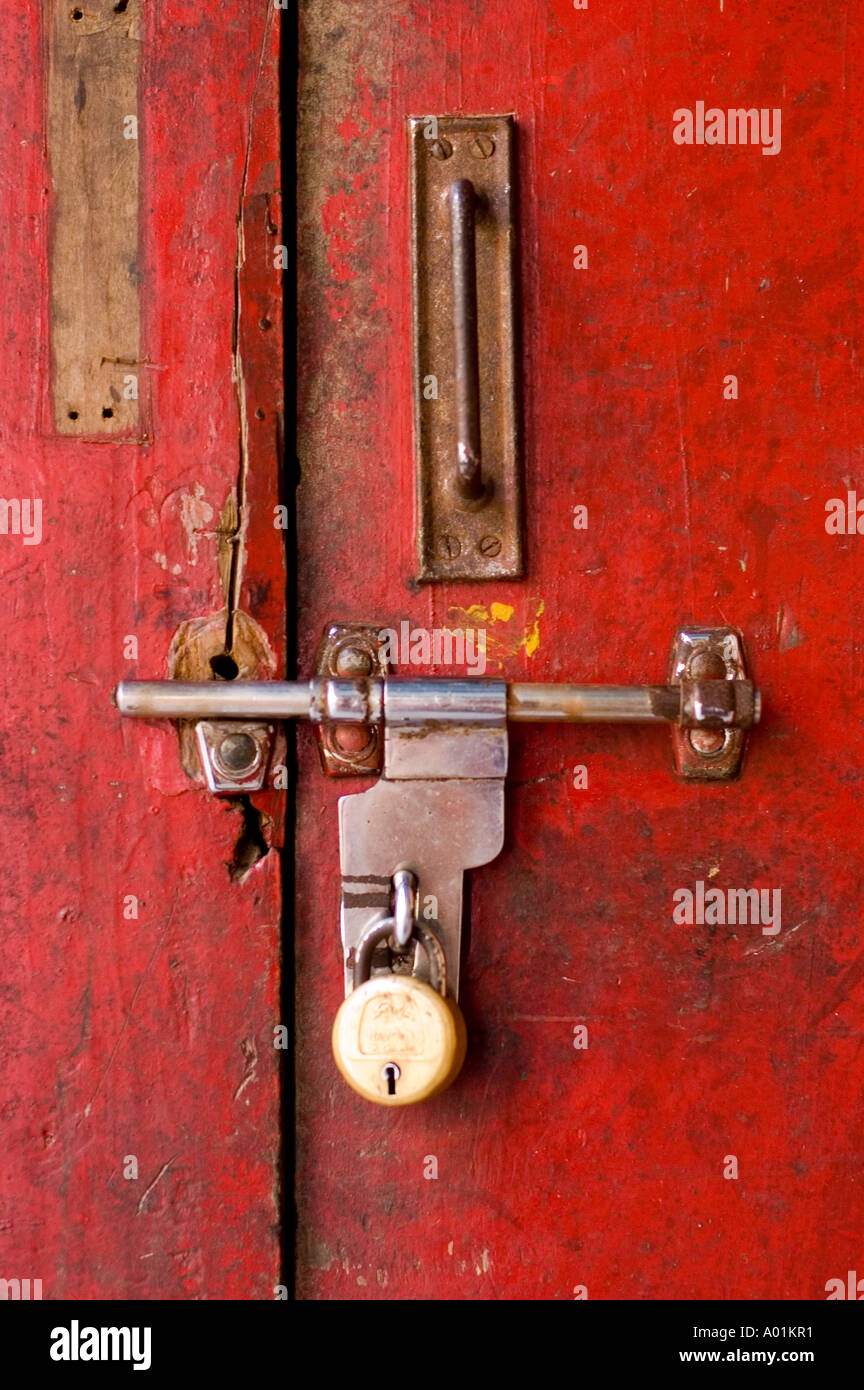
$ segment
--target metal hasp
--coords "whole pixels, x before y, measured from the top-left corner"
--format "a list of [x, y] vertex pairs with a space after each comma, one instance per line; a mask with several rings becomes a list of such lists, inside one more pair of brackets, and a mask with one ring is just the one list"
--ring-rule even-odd
[[[746, 732], [760, 720], [760, 697], [746, 671], [742, 639], [736, 629], [687, 627], [676, 632], [668, 685], [646, 686], [508, 683], [482, 679], [393, 679], [387, 674], [372, 624], [331, 624], [319, 652], [319, 674], [307, 681], [125, 682], [116, 688], [117, 709], [128, 716], [198, 720], [197, 738], [212, 791], [235, 790], [247, 764], [249, 776], [264, 776], [251, 744], [263, 721], [304, 718], [328, 731], [322, 766], [330, 775], [371, 774], [375, 765], [365, 760], [366, 750], [383, 747], [383, 774], [372, 788], [339, 799], [342, 886], [341, 925], [346, 993], [352, 989], [357, 946], [377, 920], [394, 916], [399, 944], [410, 939], [412, 922], [430, 929], [445, 950], [449, 991], [458, 998], [464, 872], [494, 859], [504, 843], [504, 789], [508, 757], [507, 722], [606, 722], [671, 725], [678, 773], [689, 780], [730, 780], [740, 769]], [[355, 762], [334, 735], [357, 731]], [[342, 748], [334, 762], [327, 750]]]
[[418, 525], [417, 544], [419, 579], [428, 581], [516, 577], [522, 574], [522, 495], [517, 372], [517, 321], [515, 121], [511, 115], [414, 117], [408, 120], [411, 174], [415, 432]]
[[398, 872], [410, 870], [417, 885], [417, 916], [439, 938], [446, 954], [448, 990], [457, 999], [459, 988], [464, 871], [492, 861], [502, 849], [504, 834], [504, 789], [508, 758], [507, 687], [503, 681], [470, 680], [386, 682], [384, 697], [384, 774], [370, 790], [339, 799], [340, 853], [342, 880], [341, 923], [346, 995], [353, 987], [355, 956], [359, 942], [378, 919], [389, 916], [398, 885]]

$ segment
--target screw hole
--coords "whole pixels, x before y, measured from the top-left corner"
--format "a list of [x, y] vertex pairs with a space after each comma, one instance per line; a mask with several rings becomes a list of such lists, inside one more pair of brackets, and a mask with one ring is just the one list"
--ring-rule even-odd
[[215, 677], [225, 680], [235, 680], [239, 674], [239, 668], [236, 662], [226, 651], [218, 654], [211, 658], [210, 665]]
[[124, 13], [128, 7], [129, 0], [118, 0], [114, 7], [115, 13]]
[[260, 407], [255, 410], [255, 416], [259, 421], [265, 419], [265, 412]]
[[261, 330], [266, 331], [270, 329], [272, 325], [271, 320], [266, 317], [262, 317], [259, 322], [259, 326]]
[[68, 418], [74, 421], [79, 418], [79, 412], [76, 410], [70, 410], [68, 413]]
[[113, 417], [113, 409], [109, 407], [102, 408], [102, 419], [109, 419]]
[[83, 17], [83, 11], [79, 8], [72, 10], [71, 17], [73, 21], [80, 21]]

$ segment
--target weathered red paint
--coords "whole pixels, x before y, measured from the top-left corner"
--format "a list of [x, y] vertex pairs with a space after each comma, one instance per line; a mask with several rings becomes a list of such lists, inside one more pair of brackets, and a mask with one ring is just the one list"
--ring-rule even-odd
[[[141, 93], [141, 230], [146, 358], [140, 377], [152, 400], [152, 437], [144, 445], [57, 439], [45, 422], [48, 392], [46, 246], [51, 206], [43, 122], [41, 6], [32, 1], [9, 10], [0, 37], [3, 64], [0, 121], [8, 175], [2, 180], [4, 322], [0, 374], [2, 495], [44, 498], [45, 538], [37, 548], [0, 535], [4, 622], [3, 845], [2, 1137], [0, 1167], [0, 1276], [42, 1278], [44, 1298], [271, 1298], [278, 1275], [277, 961], [280, 902], [278, 855], [268, 854], [242, 882], [230, 883], [226, 867], [241, 826], [238, 812], [192, 785], [179, 769], [175, 732], [121, 723], [109, 695], [118, 678], [164, 674], [170, 638], [181, 621], [222, 607], [215, 555], [218, 517], [238, 470], [238, 403], [231, 369], [237, 217], [242, 202], [246, 256], [241, 272], [241, 337], [249, 418], [248, 555], [242, 602], [284, 657], [284, 577], [280, 532], [273, 527], [281, 385], [279, 278], [272, 255], [279, 241], [278, 12], [261, 0], [227, 0], [215, 7], [179, 0], [144, 5]], [[123, 660], [125, 636], [138, 637], [138, 661]], [[123, 1178], [126, 1155], [138, 1158], [138, 1181]], [[123, 917], [126, 895], [138, 897], [138, 920]]]
[[[346, 1088], [331, 1062], [328, 1027], [340, 1000], [336, 800], [346, 786], [321, 779], [310, 730], [300, 731], [297, 918], [299, 1291], [304, 1299], [570, 1299], [582, 1284], [591, 1298], [824, 1298], [826, 1281], [861, 1266], [863, 1026], [859, 795], [864, 767], [857, 698], [861, 677], [861, 538], [826, 535], [825, 502], [864, 484], [861, 461], [859, 151], [862, 46], [859, 5], [676, 6], [621, 0], [576, 11], [570, 0], [460, 0], [433, 7], [401, 0], [369, 9], [340, 1], [301, 6], [301, 218], [300, 669], [309, 669], [323, 623], [340, 618], [442, 627], [474, 605], [512, 605], [513, 618], [488, 624], [492, 673], [515, 679], [662, 681], [674, 629], [685, 620], [741, 626], [767, 709], [738, 784], [695, 788], [675, 780], [665, 730], [521, 727], [514, 732], [505, 852], [473, 876], [471, 945], [464, 978], [469, 1060], [452, 1091], [416, 1109], [387, 1112], [368, 1106]], [[405, 115], [510, 110], [519, 124], [528, 573], [524, 583], [419, 588], [413, 581], [409, 249]], [[673, 925], [672, 892], [701, 880], [723, 887], [781, 887], [782, 932]], [[674, 144], [672, 111], [697, 103], [782, 109], [782, 151]], [[739, 376], [740, 399], [723, 400], [725, 375]], [[588, 790], [573, 789], [574, 765], [588, 765]], [[740, 1178], [723, 1180], [724, 1156], [737, 1155]], [[588, 246], [588, 270], [573, 270], [573, 247]], [[575, 505], [588, 506], [588, 531], [573, 530]], [[588, 1050], [573, 1049], [573, 1027], [588, 1026]], [[423, 1178], [428, 1154], [438, 1157], [438, 1181]]]

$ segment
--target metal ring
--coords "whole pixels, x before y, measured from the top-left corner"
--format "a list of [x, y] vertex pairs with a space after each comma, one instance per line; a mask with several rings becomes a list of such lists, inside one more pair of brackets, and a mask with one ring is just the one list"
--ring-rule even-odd
[[415, 921], [417, 878], [410, 869], [400, 868], [393, 874], [394, 898], [394, 916], [395, 922], [394, 935], [397, 946], [404, 947], [410, 941], [414, 928]]

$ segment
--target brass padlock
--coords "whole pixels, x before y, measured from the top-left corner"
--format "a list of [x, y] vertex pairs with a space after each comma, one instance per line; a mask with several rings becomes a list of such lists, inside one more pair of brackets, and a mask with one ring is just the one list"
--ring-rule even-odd
[[333, 1027], [332, 1043], [335, 1062], [348, 1084], [364, 1098], [385, 1106], [405, 1105], [424, 1100], [445, 1089], [458, 1075], [466, 1052], [466, 1029], [461, 1012], [454, 1000], [447, 998], [446, 959], [438, 939], [427, 926], [415, 922], [410, 944], [423, 950], [428, 960], [430, 985], [413, 975], [390, 973], [370, 977], [372, 957], [378, 944], [395, 933], [395, 919], [388, 918], [372, 927], [363, 937], [357, 949], [354, 971], [354, 988], [339, 1008]]

